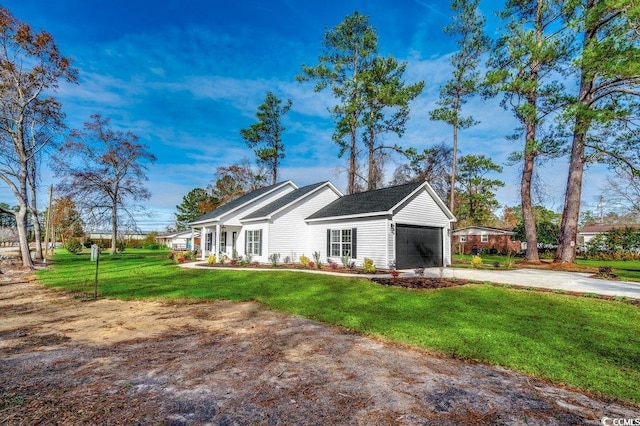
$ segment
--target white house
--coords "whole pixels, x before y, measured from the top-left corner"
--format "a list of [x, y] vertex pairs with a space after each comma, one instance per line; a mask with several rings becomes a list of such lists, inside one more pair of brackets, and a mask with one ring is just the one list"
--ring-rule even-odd
[[157, 238], [158, 243], [170, 248], [173, 250], [192, 250], [198, 247], [200, 243], [200, 235], [192, 230], [188, 230], [186, 231], [179, 232], [163, 235], [159, 235]]
[[451, 224], [456, 219], [427, 182], [413, 183], [344, 196], [329, 182], [322, 182], [300, 188], [289, 181], [257, 190], [224, 205], [191, 223], [192, 228], [201, 230], [204, 240], [202, 260], [210, 253], [224, 253], [230, 256], [234, 248], [239, 255], [250, 255], [253, 260], [267, 263], [271, 254], [278, 253], [283, 257], [290, 256], [293, 261], [303, 254], [309, 257], [315, 252], [319, 252], [323, 260], [330, 259], [337, 262], [345, 256], [360, 266], [365, 258], [371, 258], [379, 269], [388, 269], [395, 263], [399, 269], [451, 264], [450, 242]]

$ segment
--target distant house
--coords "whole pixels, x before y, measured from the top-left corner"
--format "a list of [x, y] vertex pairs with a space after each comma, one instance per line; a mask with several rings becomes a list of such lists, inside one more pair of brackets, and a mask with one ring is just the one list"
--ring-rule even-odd
[[[145, 238], [152, 231], [130, 231], [127, 230], [123, 231], [118, 231], [118, 239], [124, 241], [137, 240], [141, 240]], [[93, 230], [88, 233], [88, 238], [92, 240], [111, 240], [112, 236], [110, 230]]]
[[232, 255], [233, 251], [241, 256], [250, 256], [252, 260], [267, 263], [270, 255], [277, 254], [295, 261], [303, 254], [310, 258], [317, 251], [324, 263], [328, 258], [337, 263], [344, 257], [360, 266], [366, 257], [372, 259], [378, 268], [386, 269], [395, 263], [399, 269], [451, 264], [450, 249], [451, 224], [455, 218], [427, 182], [413, 183], [344, 196], [334, 185], [327, 181], [298, 188], [293, 182], [287, 181], [251, 192], [216, 209], [188, 224], [203, 236], [202, 260], [210, 253]]
[[199, 249], [201, 241], [199, 233], [194, 233], [194, 231], [190, 229], [190, 230], [179, 232], [162, 235], [160, 235], [156, 238], [158, 243], [174, 250], [190, 250]]
[[522, 248], [521, 242], [517, 240], [513, 242], [512, 237], [516, 234], [509, 230], [488, 227], [474, 226], [469, 226], [458, 229], [454, 231], [452, 240], [454, 252], [466, 254], [476, 253], [477, 251], [501, 253], [519, 252]]
[[585, 225], [578, 231], [577, 238], [578, 247], [584, 248], [588, 242], [598, 235], [604, 233], [608, 232], [614, 229], [629, 228], [634, 228], [640, 230], [640, 224], [630, 225], [611, 225], [591, 224], [589, 225]]

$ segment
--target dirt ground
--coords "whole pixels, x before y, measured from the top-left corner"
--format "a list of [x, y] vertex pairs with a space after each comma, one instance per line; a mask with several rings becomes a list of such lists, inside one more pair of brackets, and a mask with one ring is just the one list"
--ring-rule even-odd
[[640, 408], [586, 395], [497, 367], [449, 359], [301, 318], [268, 310], [256, 303], [213, 302], [183, 305], [109, 300], [89, 301], [39, 286], [29, 272], [10, 268], [5, 260], [0, 266], [0, 420], [0, 425], [69, 424], [243, 425], [248, 424], [283, 425], [351, 424], [355, 425], [566, 424], [601, 424], [601, 418], [640, 418]]

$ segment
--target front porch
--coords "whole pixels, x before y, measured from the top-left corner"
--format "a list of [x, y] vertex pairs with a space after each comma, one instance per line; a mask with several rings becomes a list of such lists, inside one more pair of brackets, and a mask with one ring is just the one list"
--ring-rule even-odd
[[[230, 258], [233, 257], [234, 248], [237, 252], [237, 243], [242, 227], [240, 226], [229, 226], [218, 224], [215, 225], [203, 226], [201, 228], [202, 243], [201, 248], [201, 259], [206, 260], [209, 255], [213, 254], [217, 256], [226, 255]], [[194, 235], [197, 228], [194, 228]]]

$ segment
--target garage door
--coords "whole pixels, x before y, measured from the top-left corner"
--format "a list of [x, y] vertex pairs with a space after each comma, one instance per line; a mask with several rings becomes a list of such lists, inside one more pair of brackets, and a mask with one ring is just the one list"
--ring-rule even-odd
[[407, 269], [419, 267], [423, 267], [442, 266], [443, 262], [442, 235], [442, 228], [423, 227], [406, 225], [396, 225], [396, 264], [398, 269]]

